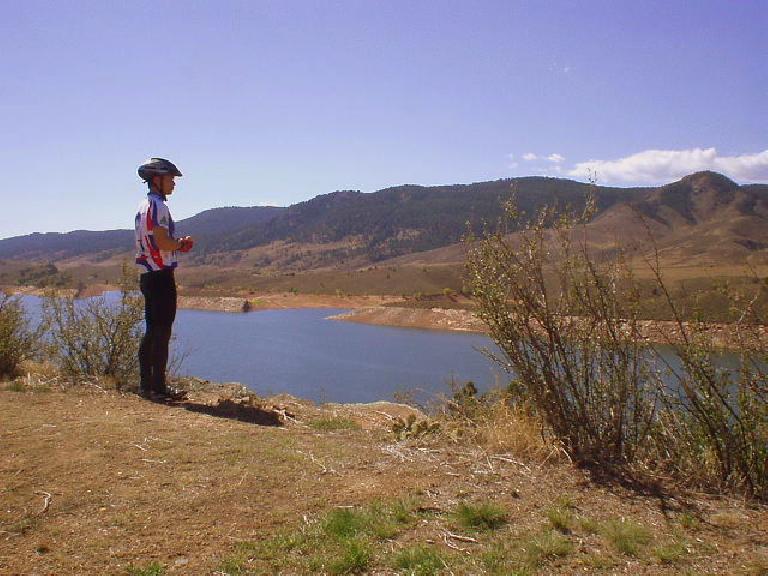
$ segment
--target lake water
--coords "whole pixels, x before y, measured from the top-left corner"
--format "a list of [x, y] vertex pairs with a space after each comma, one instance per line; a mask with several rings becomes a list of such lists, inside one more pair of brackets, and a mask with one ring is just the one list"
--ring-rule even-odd
[[330, 320], [325, 318], [345, 311], [329, 309], [288, 309], [237, 314], [180, 309], [175, 328], [177, 348], [184, 357], [183, 372], [211, 380], [241, 382], [260, 394], [285, 392], [317, 401], [346, 402], [367, 402], [379, 400], [392, 400], [396, 392], [411, 391], [421, 400], [450, 391], [449, 381], [473, 380], [481, 390], [502, 381], [502, 370], [480, 353], [477, 348], [494, 346], [489, 339], [480, 335], [385, 327]]
[[[347, 311], [340, 309], [280, 309], [239, 314], [193, 310], [179, 310], [174, 328], [173, 354], [182, 360], [179, 373], [220, 382], [241, 382], [260, 395], [287, 393], [319, 402], [368, 402], [394, 399], [397, 392], [409, 392], [420, 403], [451, 391], [450, 383], [472, 380], [480, 390], [508, 381], [502, 370], [477, 349], [485, 347], [495, 348], [490, 339], [482, 335], [366, 325], [325, 319], [329, 316]], [[39, 314], [40, 300], [34, 297], [24, 297], [24, 303], [35, 318]]]
[[[369, 402], [394, 399], [398, 393], [406, 393], [412, 399], [423, 404], [434, 398], [451, 393], [453, 386], [472, 380], [480, 391], [507, 383], [511, 377], [479, 351], [485, 348], [498, 351], [492, 341], [484, 335], [368, 325], [326, 319], [332, 315], [342, 313], [344, 309], [283, 309], [252, 312], [247, 314], [192, 310], [178, 310], [171, 356], [181, 361], [178, 373], [219, 382], [240, 382], [260, 395], [287, 393], [319, 402]], [[735, 354], [725, 353], [715, 357], [715, 364], [735, 378], [738, 374], [739, 360]], [[657, 346], [657, 351], [664, 359], [658, 368], [680, 370], [680, 361], [669, 347]], [[39, 317], [40, 299], [26, 296], [24, 302], [32, 317]], [[669, 385], [676, 386], [676, 381], [667, 374], [664, 378]], [[108, 294], [106, 298], [115, 300], [118, 294]]]

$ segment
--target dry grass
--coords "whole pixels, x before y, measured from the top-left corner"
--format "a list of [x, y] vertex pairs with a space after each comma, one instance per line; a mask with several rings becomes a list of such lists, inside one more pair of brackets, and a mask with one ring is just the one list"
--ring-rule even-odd
[[[133, 395], [68, 384], [46, 393], [0, 391], [0, 500], [0, 573], [128, 573], [209, 574], [224, 569], [231, 574], [291, 573], [306, 574], [367, 572], [387, 574], [405, 565], [417, 573], [574, 574], [589, 566], [592, 574], [610, 574], [630, 560], [635, 574], [677, 574], [682, 561], [692, 573], [731, 574], [736, 565], [758, 570], [759, 551], [768, 544], [768, 511], [714, 498], [695, 501], [699, 526], [669, 518], [669, 501], [592, 483], [587, 474], [563, 460], [538, 461], [506, 454], [499, 458], [485, 448], [435, 435], [397, 443], [389, 431], [390, 419], [381, 415], [389, 406], [320, 408], [285, 396], [280, 401], [297, 417], [285, 427], [260, 426], [212, 414], [146, 402]], [[688, 541], [692, 550], [681, 557], [678, 549], [640, 546], [635, 558], [616, 551], [602, 528], [621, 516], [646, 529], [659, 544]], [[490, 502], [504, 512], [507, 522], [492, 529], [464, 532], [455, 519], [461, 504]], [[553, 505], [573, 514], [569, 534], [542, 529], [552, 518]], [[342, 418], [361, 422], [361, 428], [323, 430], [310, 426], [310, 422]], [[217, 392], [194, 391], [193, 402], [216, 404]]]
[[561, 456], [560, 444], [553, 438], [545, 433], [541, 419], [527, 407], [519, 405], [512, 405], [503, 398], [499, 398], [491, 402], [476, 421], [475, 433], [473, 440], [478, 444], [487, 448], [490, 452], [511, 454], [517, 457], [530, 461], [541, 463]]
[[560, 459], [564, 454], [560, 444], [546, 429], [542, 420], [531, 407], [522, 403], [512, 403], [507, 393], [499, 388], [479, 397], [475, 393], [464, 397], [462, 391], [457, 392], [451, 400], [446, 400], [440, 420], [441, 428], [447, 436], [457, 442], [468, 443], [482, 448], [495, 458], [511, 457], [539, 464]]

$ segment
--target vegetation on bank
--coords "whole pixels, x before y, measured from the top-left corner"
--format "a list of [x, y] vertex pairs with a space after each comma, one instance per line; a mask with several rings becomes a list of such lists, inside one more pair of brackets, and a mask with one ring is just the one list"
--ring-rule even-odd
[[138, 352], [144, 317], [143, 298], [135, 291], [135, 281], [127, 265], [123, 268], [119, 297], [116, 303], [108, 302], [105, 296], [78, 301], [73, 295], [65, 296], [51, 289], [43, 298], [42, 315], [36, 327], [32, 328], [18, 296], [11, 296], [0, 293], [0, 376], [15, 376], [19, 367], [25, 360], [44, 359], [51, 363], [63, 374], [69, 377], [107, 377], [118, 390], [129, 385], [135, 387], [138, 370]]
[[766, 323], [755, 303], [766, 296], [766, 285], [758, 281], [748, 299], [733, 298], [731, 305], [739, 320], [732, 326], [739, 345], [740, 363], [736, 369], [721, 365], [715, 341], [704, 322], [685, 322], [697, 312], [681, 308], [666, 284], [658, 257], [646, 259], [656, 288], [674, 322], [675, 333], [666, 340], [678, 358], [672, 358], [644, 340], [640, 325], [643, 296], [634, 270], [620, 246], [611, 260], [597, 259], [589, 247], [586, 225], [595, 210], [590, 201], [581, 215], [562, 210], [543, 208], [512, 241], [507, 233], [512, 226], [519, 228], [521, 215], [510, 201], [498, 229], [470, 239], [467, 279], [478, 305], [478, 313], [504, 355], [493, 359], [516, 375], [510, 390], [513, 403], [533, 409], [574, 460], [604, 468], [612, 467], [654, 477], [671, 476], [678, 482], [711, 490], [737, 490], [757, 499], [768, 499], [768, 340], [763, 327]]

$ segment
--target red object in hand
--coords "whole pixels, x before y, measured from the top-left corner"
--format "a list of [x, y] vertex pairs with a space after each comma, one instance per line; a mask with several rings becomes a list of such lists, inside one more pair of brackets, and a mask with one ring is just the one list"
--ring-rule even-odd
[[194, 244], [194, 240], [190, 237], [186, 237], [180, 240], [180, 244], [179, 251], [184, 253], [189, 252], [193, 248]]

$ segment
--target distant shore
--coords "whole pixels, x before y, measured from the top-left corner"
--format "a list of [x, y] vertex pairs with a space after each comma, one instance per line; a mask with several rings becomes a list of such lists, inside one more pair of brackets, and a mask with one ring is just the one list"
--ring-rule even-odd
[[[253, 312], [265, 310], [315, 308], [346, 309], [350, 312], [333, 315], [329, 319], [375, 325], [488, 334], [488, 329], [477, 317], [472, 310], [443, 308], [438, 305], [428, 308], [417, 308], [397, 305], [405, 302], [401, 297], [381, 295], [340, 295], [302, 294], [288, 292], [239, 295], [178, 295], [178, 308], [234, 313]], [[681, 341], [680, 329], [675, 322], [669, 321], [644, 320], [639, 322], [640, 336], [648, 343], [675, 343]], [[715, 345], [724, 349], [737, 349], [741, 345], [736, 341], [732, 325], [720, 323], [707, 323], [705, 330], [712, 338]], [[108, 291], [119, 290], [117, 286], [98, 284], [79, 290], [62, 288], [59, 292], [69, 296], [84, 297], [96, 296]], [[27, 286], [1, 286], [0, 290], [12, 294], [43, 296], [45, 289]], [[768, 334], [767, 325], [754, 328], [761, 339]]]

